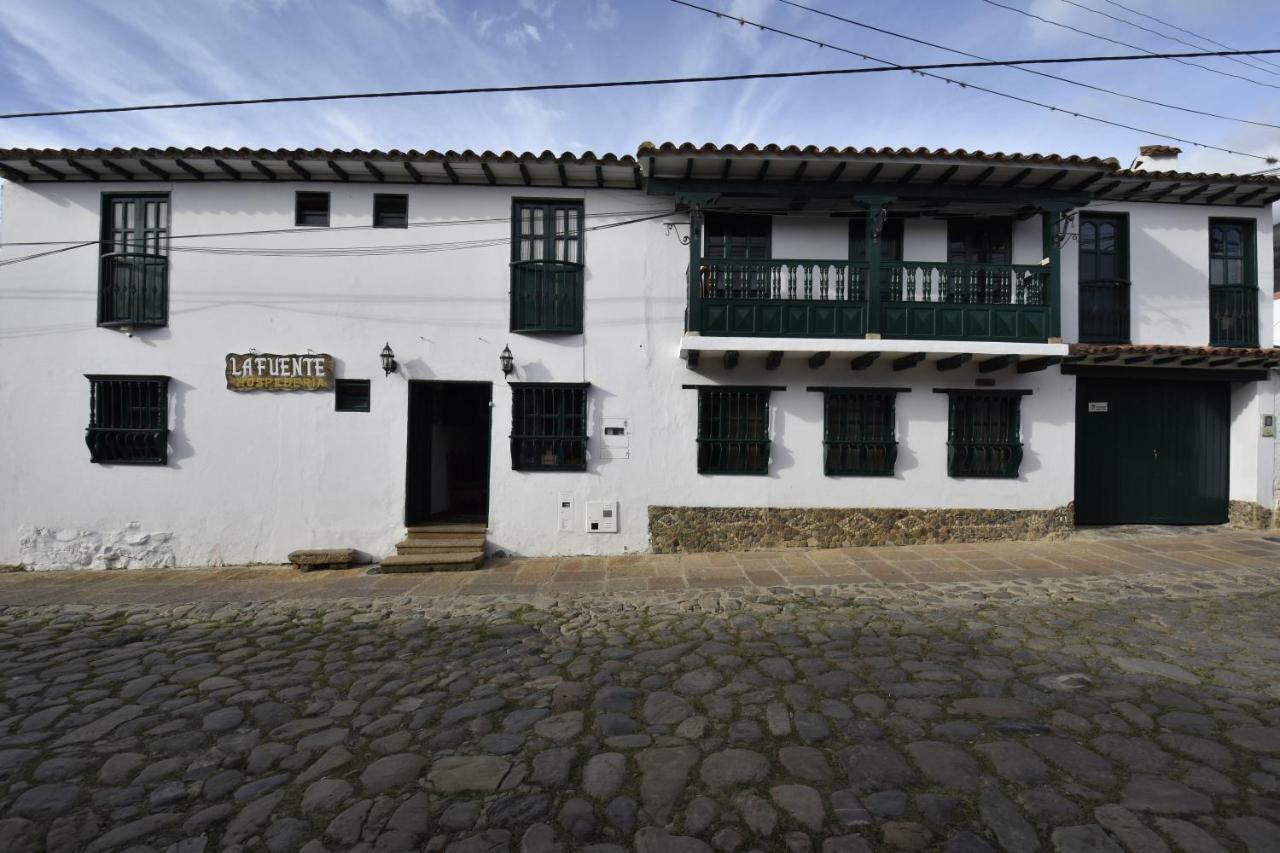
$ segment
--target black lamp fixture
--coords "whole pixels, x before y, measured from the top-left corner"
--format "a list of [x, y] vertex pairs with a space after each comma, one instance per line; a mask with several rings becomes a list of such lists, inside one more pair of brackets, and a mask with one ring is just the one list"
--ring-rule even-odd
[[382, 367], [386, 376], [398, 370], [398, 364], [395, 359], [395, 355], [388, 342], [382, 350], [380, 355], [381, 359]]
[[514, 359], [509, 347], [504, 345], [504, 349], [500, 355], [501, 368], [504, 376], [508, 376], [514, 372]]

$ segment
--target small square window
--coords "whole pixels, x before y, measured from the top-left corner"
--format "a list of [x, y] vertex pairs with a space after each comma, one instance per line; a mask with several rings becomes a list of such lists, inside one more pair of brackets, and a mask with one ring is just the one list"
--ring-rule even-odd
[[512, 431], [510, 438], [513, 470], [522, 471], [550, 470], [555, 471], [586, 471], [587, 422], [586, 411], [587, 385], [548, 383], [512, 383], [513, 401]]
[[404, 194], [374, 194], [373, 226], [383, 228], [407, 228], [408, 216], [408, 196]]
[[370, 412], [371, 386], [370, 379], [336, 379], [335, 384], [335, 410], [341, 412]]
[[897, 452], [895, 421], [896, 389], [836, 389], [824, 389], [824, 473], [828, 476], [890, 476], [894, 474]]
[[104, 463], [163, 466], [167, 464], [168, 419], [167, 401], [169, 376], [124, 376], [90, 375], [90, 421], [85, 435], [93, 463]]
[[300, 226], [312, 226], [327, 227], [330, 223], [330, 195], [326, 192], [296, 192], [295, 225]]

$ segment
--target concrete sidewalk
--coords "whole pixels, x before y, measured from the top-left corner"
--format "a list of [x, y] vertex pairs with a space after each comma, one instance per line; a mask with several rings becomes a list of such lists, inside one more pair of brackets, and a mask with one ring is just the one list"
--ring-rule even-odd
[[379, 574], [369, 569], [300, 573], [290, 568], [269, 566], [93, 572], [28, 572], [0, 575], [0, 605], [249, 603], [276, 600], [321, 601], [350, 598], [393, 597], [427, 600], [482, 595], [509, 597], [614, 593], [664, 593], [747, 588], [800, 591], [927, 589], [962, 591], [971, 587], [1020, 589], [1038, 581], [1080, 581], [1121, 576], [1165, 586], [1196, 584], [1198, 579], [1280, 569], [1280, 536], [1259, 531], [1239, 531], [1222, 528], [1165, 529], [1082, 531], [1066, 541], [996, 543], [666, 555], [511, 559], [496, 560], [480, 571], [432, 574]]

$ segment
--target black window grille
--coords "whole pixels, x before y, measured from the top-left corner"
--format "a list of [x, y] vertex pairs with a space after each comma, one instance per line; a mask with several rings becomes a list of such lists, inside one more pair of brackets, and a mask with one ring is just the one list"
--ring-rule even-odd
[[118, 376], [90, 375], [90, 418], [85, 437], [93, 463], [152, 465], [167, 465], [168, 407], [168, 376]]
[[823, 388], [824, 398], [824, 473], [829, 476], [893, 476], [897, 455], [895, 403], [899, 389]]
[[698, 388], [698, 474], [726, 474], [767, 475], [770, 447], [768, 416], [769, 389], [730, 387], [720, 388]]
[[582, 384], [554, 383], [512, 383], [513, 407], [511, 442], [512, 468], [519, 471], [581, 471], [586, 469], [587, 426], [586, 421], [587, 386]]
[[370, 412], [371, 386], [370, 379], [335, 379], [335, 410], [342, 412]]
[[513, 332], [534, 333], [581, 333], [583, 323], [584, 251], [584, 204], [580, 201], [550, 200], [516, 200], [513, 205], [511, 267], [512, 271], [510, 327]]
[[168, 251], [170, 202], [168, 194], [147, 194], [125, 195], [110, 194], [103, 197], [99, 271], [98, 325], [109, 327], [155, 327], [167, 325], [168, 303]]
[[408, 196], [404, 194], [374, 194], [373, 226], [383, 228], [407, 228], [408, 222]]
[[296, 193], [295, 202], [295, 226], [327, 227], [330, 223], [330, 194], [326, 192], [300, 192]]
[[948, 476], [956, 477], [1017, 478], [1023, 454], [1020, 429], [1020, 400], [1030, 391], [989, 391], [945, 390], [949, 397]]

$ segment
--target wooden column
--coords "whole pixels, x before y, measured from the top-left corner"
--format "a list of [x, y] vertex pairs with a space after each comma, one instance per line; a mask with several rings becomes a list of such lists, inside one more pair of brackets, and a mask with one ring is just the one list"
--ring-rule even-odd
[[1041, 204], [1043, 253], [1049, 262], [1047, 290], [1048, 312], [1047, 338], [1050, 343], [1061, 343], [1061, 317], [1062, 309], [1060, 248], [1055, 239], [1057, 221], [1070, 209], [1064, 206], [1053, 204]]
[[690, 225], [689, 243], [688, 294], [686, 321], [686, 330], [690, 332], [700, 332], [702, 316], [701, 309], [701, 274], [703, 218], [701, 202], [692, 202], [689, 206]]

